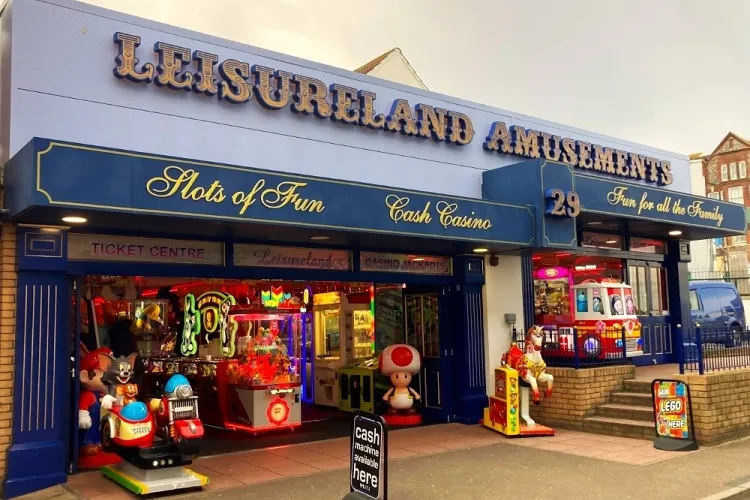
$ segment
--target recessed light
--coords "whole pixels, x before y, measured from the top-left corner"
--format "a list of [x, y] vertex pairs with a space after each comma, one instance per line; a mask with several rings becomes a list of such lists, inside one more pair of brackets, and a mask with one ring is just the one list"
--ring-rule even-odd
[[615, 244], [618, 242], [615, 240], [608, 240], [604, 242], [607, 244]]
[[417, 257], [417, 258], [410, 259], [413, 261], [424, 261], [425, 259], [421, 257]]
[[309, 240], [318, 241], [323, 241], [328, 240], [331, 238], [327, 236], [313, 236], [309, 238], [311, 239]]
[[473, 252], [478, 253], [487, 253], [488, 251], [488, 249], [486, 248], [477, 248], [473, 249]]
[[67, 223], [76, 224], [82, 224], [87, 222], [87, 219], [83, 217], [77, 216], [67, 216], [62, 218], [62, 221]]
[[672, 230], [671, 232], [670, 230], [668, 234], [671, 236], [679, 236], [683, 233], [682, 232], [681, 230]]
[[587, 225], [591, 226], [600, 225], [603, 223], [599, 221], [591, 221], [593, 222], [588, 222]]

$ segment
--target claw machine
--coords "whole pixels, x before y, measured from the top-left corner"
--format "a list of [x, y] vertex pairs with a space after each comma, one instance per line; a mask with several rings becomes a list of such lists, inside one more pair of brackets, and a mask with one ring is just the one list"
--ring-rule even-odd
[[373, 355], [371, 300], [369, 293], [353, 294], [347, 295], [339, 291], [314, 294], [313, 299], [314, 319], [313, 323], [314, 333], [314, 343], [313, 400], [316, 405], [338, 408], [340, 391], [339, 368], [358, 358], [366, 358]]
[[299, 307], [270, 307], [266, 304], [265, 310], [233, 305], [228, 316], [239, 325], [235, 359], [221, 361], [217, 370], [217, 377], [220, 406], [226, 428], [245, 430], [255, 433], [266, 430], [293, 429], [301, 425], [301, 372], [304, 368], [304, 361], [301, 355], [302, 343], [302, 314]]

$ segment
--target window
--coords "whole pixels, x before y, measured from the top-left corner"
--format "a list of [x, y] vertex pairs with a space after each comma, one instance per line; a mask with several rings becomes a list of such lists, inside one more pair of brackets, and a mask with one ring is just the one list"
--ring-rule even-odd
[[738, 178], [737, 173], [737, 164], [735, 163], [731, 163], [730, 166], [730, 178], [731, 180], [735, 180]]
[[728, 189], [729, 202], [736, 203], [744, 205], [743, 187], [732, 187]]
[[628, 268], [629, 274], [629, 283], [632, 287], [635, 298], [635, 305], [636, 315], [648, 315], [648, 294], [646, 280], [646, 268], [642, 266], [631, 266]]
[[691, 311], [696, 311], [700, 310], [700, 305], [697, 292], [695, 290], [691, 290], [689, 295], [690, 301], [690, 305]]
[[732, 239], [732, 245], [742, 245], [746, 244], [746, 235], [742, 235], [740, 236], [733, 236]]
[[726, 164], [722, 164], [721, 167], [721, 178], [722, 182], [724, 182], [728, 181], [728, 165]]
[[651, 295], [652, 303], [652, 314], [657, 315], [668, 315], [668, 305], [666, 279], [666, 272], [664, 268], [651, 267], [649, 268], [650, 274]]
[[745, 161], [741, 161], [740, 163], [739, 161], [739, 176], [742, 180], [743, 179], [747, 177], [747, 170], [746, 163]]
[[718, 200], [724, 198], [721, 196], [721, 192], [711, 192], [707, 194], [707, 197], [712, 199], [716, 199]]

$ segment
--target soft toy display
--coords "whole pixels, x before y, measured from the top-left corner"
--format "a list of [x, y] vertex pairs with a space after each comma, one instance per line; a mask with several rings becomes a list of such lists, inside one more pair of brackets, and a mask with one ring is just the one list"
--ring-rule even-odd
[[405, 344], [395, 344], [384, 349], [379, 358], [379, 367], [382, 374], [389, 377], [393, 387], [387, 391], [382, 399], [388, 403], [390, 407], [384, 418], [389, 425], [419, 425], [423, 419], [413, 406], [414, 399], [420, 400], [420, 395], [410, 387], [412, 376], [418, 374], [421, 368], [421, 360], [419, 352], [413, 347]]
[[128, 357], [122, 356], [115, 358], [110, 355], [104, 354], [99, 354], [99, 364], [104, 373], [102, 381], [108, 388], [107, 394], [102, 399], [102, 407], [108, 410], [115, 404], [119, 406], [125, 406], [130, 403], [135, 402], [138, 394], [138, 388], [137, 384], [131, 382], [131, 378], [134, 373], [134, 364], [138, 353], [131, 353]]
[[78, 467], [82, 469], [91, 469], [121, 462], [116, 454], [107, 453], [102, 450], [100, 430], [101, 412], [101, 399], [107, 391], [103, 378], [104, 372], [99, 364], [100, 356], [109, 357], [112, 352], [107, 348], [101, 348], [84, 355], [81, 360], [79, 376], [81, 387], [78, 404], [79, 408], [78, 426], [79, 430], [79, 446]]

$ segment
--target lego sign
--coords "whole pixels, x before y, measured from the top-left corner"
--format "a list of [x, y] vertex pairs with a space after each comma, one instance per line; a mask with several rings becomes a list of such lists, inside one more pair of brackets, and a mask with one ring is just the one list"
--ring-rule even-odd
[[684, 382], [673, 380], [654, 380], [652, 384], [652, 392], [656, 437], [655, 448], [671, 451], [684, 451], [697, 448], [694, 436], [692, 417], [692, 410], [690, 404], [689, 388]]

